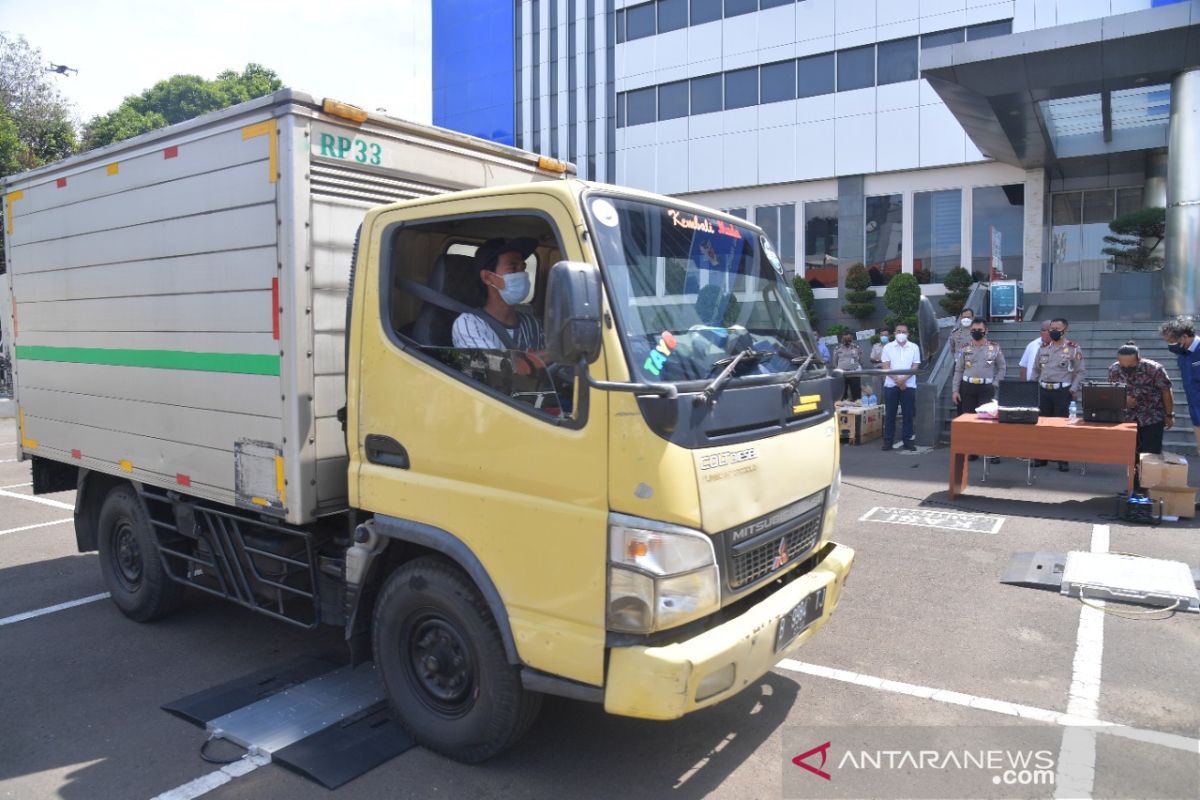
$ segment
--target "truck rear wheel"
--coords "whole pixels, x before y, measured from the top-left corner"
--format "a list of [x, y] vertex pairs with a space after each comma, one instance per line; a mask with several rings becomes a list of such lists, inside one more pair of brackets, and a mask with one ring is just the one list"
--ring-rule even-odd
[[373, 634], [375, 658], [400, 724], [419, 744], [458, 761], [474, 763], [488, 759], [516, 743], [532, 723], [541, 705], [541, 695], [523, 689], [519, 669], [508, 662], [496, 621], [476, 587], [461, 571], [435, 558], [422, 558], [399, 567], [388, 579], [374, 609]]
[[97, 543], [102, 574], [113, 601], [126, 616], [138, 622], [149, 622], [166, 616], [177, 608], [182, 598], [183, 586], [173, 581], [164, 568], [158, 553], [157, 543], [146, 509], [131, 486], [119, 486], [110, 491], [104, 500], [97, 521]]

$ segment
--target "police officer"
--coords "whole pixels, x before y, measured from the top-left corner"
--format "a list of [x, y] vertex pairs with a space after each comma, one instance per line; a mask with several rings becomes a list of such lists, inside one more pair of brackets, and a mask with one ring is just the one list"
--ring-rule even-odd
[[[1006, 363], [1001, 347], [987, 339], [988, 324], [983, 319], [971, 319], [968, 343], [955, 352], [954, 387], [953, 398], [957, 406], [957, 413], [971, 412], [994, 398], [996, 385], [1005, 377]], [[968, 460], [976, 460], [978, 456], [972, 455]], [[992, 458], [993, 463], [999, 460]]]
[[[848, 371], [857, 371], [861, 370], [862, 353], [855, 341], [854, 335], [848, 332], [841, 334], [840, 343], [835, 349], [832, 355], [832, 361], [836, 368]], [[846, 377], [844, 383], [843, 401], [848, 396], [851, 401], [858, 401], [861, 397], [861, 377]]]
[[971, 344], [971, 326], [974, 320], [974, 311], [968, 307], [962, 309], [954, 327], [950, 334], [951, 348], [952, 355], [956, 355], [962, 348]]
[[[1085, 376], [1084, 357], [1082, 350], [1078, 344], [1066, 338], [1069, 323], [1063, 318], [1056, 318], [1051, 321], [1049, 335], [1051, 340], [1040, 348], [1033, 367], [1033, 378], [1040, 384], [1039, 403], [1041, 416], [1069, 417], [1069, 405], [1072, 399], [1079, 399]], [[1058, 471], [1067, 472], [1070, 465], [1064, 461], [1058, 461]], [[1034, 467], [1045, 466], [1048, 461], [1040, 459], [1033, 462]]]

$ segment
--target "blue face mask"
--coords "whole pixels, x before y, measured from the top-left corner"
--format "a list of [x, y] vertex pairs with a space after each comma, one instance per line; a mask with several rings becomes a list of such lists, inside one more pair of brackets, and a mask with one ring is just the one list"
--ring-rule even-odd
[[881, 335], [880, 338], [880, 343], [885, 344], [889, 342], [889, 336], [885, 335]]
[[509, 305], [515, 305], [523, 301], [528, 294], [530, 286], [530, 275], [526, 272], [518, 272], [500, 276], [504, 281], [504, 287], [499, 292], [501, 299]]

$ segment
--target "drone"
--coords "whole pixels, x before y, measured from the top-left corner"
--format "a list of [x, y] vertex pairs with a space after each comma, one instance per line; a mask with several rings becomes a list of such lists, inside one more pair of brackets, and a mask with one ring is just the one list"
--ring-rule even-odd
[[78, 74], [78, 70], [65, 65], [50, 63], [47, 71], [65, 75], [72, 73]]

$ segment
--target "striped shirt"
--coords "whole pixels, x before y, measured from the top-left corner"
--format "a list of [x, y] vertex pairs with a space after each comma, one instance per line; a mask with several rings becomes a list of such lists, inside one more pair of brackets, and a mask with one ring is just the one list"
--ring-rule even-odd
[[[456, 318], [452, 327], [452, 339], [454, 347], [462, 349], [474, 349], [501, 350], [506, 349], [496, 332], [480, 315], [463, 313]], [[539, 320], [530, 314], [517, 312], [517, 327], [504, 327], [518, 349], [523, 351], [544, 349], [544, 338], [542, 326]]]

